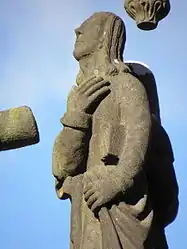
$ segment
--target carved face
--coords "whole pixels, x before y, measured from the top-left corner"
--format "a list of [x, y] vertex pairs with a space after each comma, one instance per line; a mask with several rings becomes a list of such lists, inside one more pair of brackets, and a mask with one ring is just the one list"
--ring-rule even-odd
[[83, 23], [80, 27], [75, 30], [76, 36], [76, 41], [75, 43], [73, 55], [74, 55], [75, 59], [79, 61], [82, 58], [89, 55], [95, 51], [101, 43], [101, 39], [103, 31], [103, 26], [102, 24], [103, 20], [97, 16], [95, 15], [93, 15]]

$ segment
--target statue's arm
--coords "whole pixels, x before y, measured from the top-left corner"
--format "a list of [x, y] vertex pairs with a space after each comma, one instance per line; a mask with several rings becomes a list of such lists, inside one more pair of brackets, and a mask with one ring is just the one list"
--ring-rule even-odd
[[68, 186], [67, 182], [71, 182], [71, 177], [76, 177], [74, 176], [79, 175], [85, 171], [88, 152], [89, 142], [91, 134], [92, 116], [94, 112], [99, 104], [110, 92], [109, 87], [110, 83], [101, 77], [92, 76], [86, 80], [78, 86], [73, 86], [73, 87], [68, 97], [67, 106], [67, 111], [61, 121], [64, 126], [64, 128], [61, 132], [56, 139], [54, 146], [53, 153], [53, 174], [56, 179], [56, 188], [58, 197], [63, 196], [63, 192], [64, 193], [68, 194]]
[[150, 113], [149, 104], [146, 92], [143, 86], [140, 81], [131, 75], [127, 73], [124, 84], [120, 90], [121, 95], [120, 97], [121, 125], [124, 127], [125, 137], [123, 145], [123, 149], [121, 153], [119, 163], [118, 165], [120, 173], [124, 178], [124, 185], [125, 189], [133, 185], [135, 176], [141, 171], [144, 164], [145, 159], [149, 141], [151, 128], [151, 117]]
[[[83, 113], [72, 113], [74, 112], [68, 113], [67, 111], [61, 121], [64, 126], [63, 130], [60, 132], [55, 141], [53, 149], [52, 164], [52, 168], [55, 179], [55, 187], [59, 198], [62, 198], [63, 194], [68, 191], [68, 185], [70, 185], [72, 175], [73, 176], [83, 173], [86, 166], [87, 154], [88, 147], [90, 135], [89, 135], [91, 120], [91, 115]], [[61, 190], [63, 186], [63, 191]]]

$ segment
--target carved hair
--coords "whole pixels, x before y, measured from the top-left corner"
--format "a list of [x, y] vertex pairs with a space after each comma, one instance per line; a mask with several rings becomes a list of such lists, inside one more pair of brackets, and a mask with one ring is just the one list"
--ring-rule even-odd
[[107, 12], [98, 12], [93, 15], [101, 15], [105, 20], [104, 28], [103, 33], [103, 40], [102, 40], [104, 52], [106, 53], [106, 58], [110, 64], [109, 68], [110, 68], [108, 73], [113, 74], [111, 73], [122, 71], [130, 71], [128, 67], [123, 63], [123, 53], [125, 45], [126, 39], [126, 32], [125, 25], [122, 19], [113, 13]]
[[106, 37], [104, 40], [104, 45], [108, 55], [112, 63], [115, 59], [122, 61], [123, 61], [123, 53], [126, 40], [126, 31], [124, 23], [121, 18], [112, 13], [107, 13], [106, 11], [106, 22], [105, 27], [104, 29], [106, 33]]

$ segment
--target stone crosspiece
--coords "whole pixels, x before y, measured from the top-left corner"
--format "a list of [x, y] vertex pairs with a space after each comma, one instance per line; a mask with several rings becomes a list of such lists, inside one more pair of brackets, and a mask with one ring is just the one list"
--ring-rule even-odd
[[39, 134], [37, 124], [34, 116], [31, 109], [30, 108], [26, 106], [21, 106], [23, 107], [13, 108], [3, 111], [0, 112], [0, 151], [6, 150], [15, 149], [35, 144], [39, 142]]
[[138, 28], [139, 28], [143, 30], [151, 30], [156, 29], [157, 26], [159, 22], [167, 16], [170, 10], [170, 4], [169, 0], [125, 0], [125, 4], [124, 5], [125, 9], [129, 16], [135, 20]]

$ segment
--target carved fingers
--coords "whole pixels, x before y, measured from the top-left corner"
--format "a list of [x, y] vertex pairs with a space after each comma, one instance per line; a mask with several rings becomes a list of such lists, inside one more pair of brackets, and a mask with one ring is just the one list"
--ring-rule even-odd
[[68, 104], [67, 106], [70, 111], [72, 110], [77, 111], [84, 112], [92, 115], [100, 103], [110, 92], [110, 87], [109, 89], [110, 84], [109, 82], [100, 77], [93, 76], [78, 86], [74, 86], [68, 98]]
[[95, 175], [89, 173], [91, 172], [86, 172], [84, 176], [84, 198], [87, 203], [88, 207], [94, 212], [100, 205], [102, 201], [101, 192], [97, 190], [101, 187], [98, 185], [99, 181], [98, 177]]
[[96, 208], [95, 205], [96, 202], [100, 202], [99, 201], [98, 197], [99, 199], [99, 192], [95, 191], [97, 192], [95, 192], [91, 195], [87, 201], [87, 203], [91, 210], [94, 211], [95, 210], [94, 207]]
[[100, 198], [98, 198], [99, 193], [97, 191], [91, 198], [90, 196], [91, 202], [93, 199], [93, 203], [91, 204], [91, 208], [90, 208], [92, 212], [96, 212], [100, 210], [99, 209], [102, 205], [102, 199]]
[[84, 175], [84, 196], [86, 203], [87, 201], [88, 206], [92, 211], [97, 213], [102, 205], [106, 204], [110, 199], [111, 195], [111, 190], [109, 181], [111, 180], [106, 178], [108, 178], [105, 168], [97, 168], [97, 167], [91, 172], [86, 172]]
[[118, 194], [122, 194], [124, 189], [124, 180], [123, 178], [117, 170], [116, 172], [116, 167], [99, 167], [95, 166], [91, 171], [84, 173], [84, 191], [83, 189], [84, 194], [84, 198], [87, 203], [89, 208], [94, 212], [95, 212], [99, 211], [100, 207], [101, 207], [109, 202], [115, 198]]
[[[110, 88], [109, 90], [108, 86], [103, 86], [102, 88], [92, 92], [90, 96], [88, 98], [88, 104], [86, 110], [89, 114], [90, 113], [94, 112], [97, 107], [104, 98], [110, 93]], [[104, 82], [105, 84], [107, 83], [105, 82]]]
[[[104, 78], [99, 77], [92, 80], [93, 81], [86, 83], [87, 84], [85, 85], [84, 85], [85, 83], [82, 84], [82, 85], [78, 86], [81, 88], [79, 91], [87, 96], [90, 96], [96, 92], [96, 91], [101, 89], [102, 88], [110, 85], [110, 83], [105, 80], [102, 79]], [[84, 91], [83, 92], [81, 87], [82, 86], [84, 87]], [[107, 89], [109, 89], [108, 86]]]
[[81, 84], [78, 86], [79, 92], [84, 94], [87, 90], [90, 90], [88, 89], [97, 83], [102, 81], [103, 79], [103, 78], [99, 76], [100, 77], [96, 77], [95, 75], [93, 76], [92, 76], [86, 80]]

